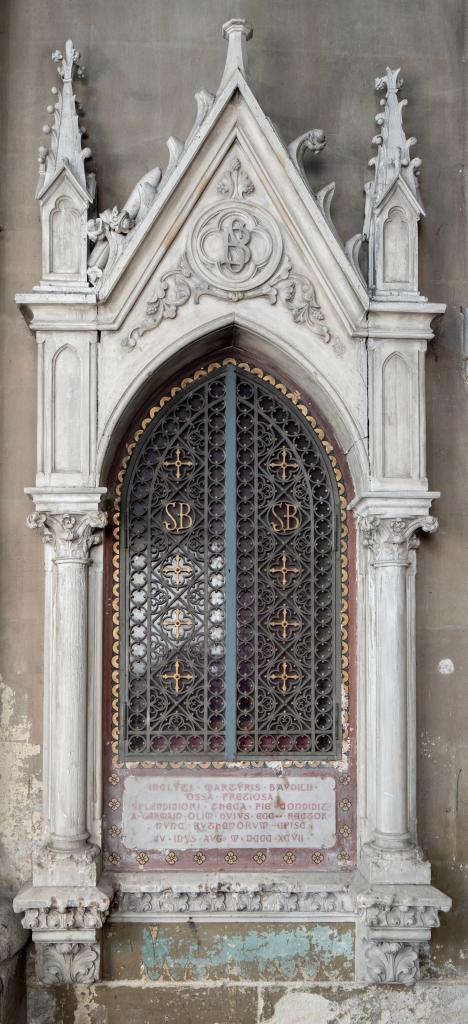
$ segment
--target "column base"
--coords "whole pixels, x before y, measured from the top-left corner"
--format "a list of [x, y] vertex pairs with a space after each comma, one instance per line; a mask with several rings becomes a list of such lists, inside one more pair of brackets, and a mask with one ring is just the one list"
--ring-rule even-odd
[[114, 890], [108, 882], [100, 882], [98, 886], [29, 886], [21, 890], [14, 899], [13, 906], [16, 913], [23, 913], [22, 924], [25, 929], [30, 929], [37, 953], [36, 970], [38, 979], [48, 985], [68, 983], [82, 983], [98, 981], [100, 976], [100, 945], [101, 929], [108, 914]]
[[86, 843], [77, 849], [66, 850], [58, 849], [50, 844], [46, 844], [37, 852], [33, 865], [33, 886], [68, 886], [72, 887], [81, 886], [96, 886], [101, 873], [101, 863], [100, 848], [93, 844]]
[[362, 849], [360, 870], [370, 883], [395, 885], [400, 884], [429, 885], [431, 880], [431, 866], [420, 847], [413, 844], [403, 847], [395, 847], [390, 844], [386, 847], [375, 842], [365, 843]]

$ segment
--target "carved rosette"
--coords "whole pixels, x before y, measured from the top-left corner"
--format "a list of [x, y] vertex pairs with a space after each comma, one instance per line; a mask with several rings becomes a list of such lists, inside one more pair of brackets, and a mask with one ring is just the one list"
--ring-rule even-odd
[[100, 960], [100, 944], [95, 942], [84, 943], [78, 942], [65, 942], [55, 943], [39, 942], [37, 946], [37, 973], [40, 980], [47, 985], [94, 983], [99, 980]]
[[409, 565], [410, 551], [418, 547], [419, 539], [416, 535], [419, 530], [428, 533], [433, 533], [437, 530], [438, 522], [434, 516], [423, 516], [407, 518], [390, 518], [373, 515], [365, 515], [356, 517], [363, 539], [363, 545], [370, 550], [373, 565], [399, 565], [404, 566]]
[[102, 542], [103, 530], [107, 523], [107, 514], [102, 511], [87, 513], [65, 513], [57, 514], [53, 513], [35, 512], [30, 515], [27, 520], [27, 526], [32, 529], [39, 529], [45, 543], [53, 544], [56, 561], [61, 559], [82, 561], [88, 559], [90, 548]]
[[372, 983], [387, 984], [393, 983], [411, 985], [416, 981], [419, 975], [419, 943], [414, 943], [391, 941], [382, 941], [366, 940], [364, 944], [364, 951], [367, 970], [367, 980]]

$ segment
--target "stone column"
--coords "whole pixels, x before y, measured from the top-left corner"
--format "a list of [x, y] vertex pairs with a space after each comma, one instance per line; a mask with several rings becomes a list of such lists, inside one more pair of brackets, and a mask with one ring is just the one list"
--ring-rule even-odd
[[28, 527], [40, 529], [45, 542], [53, 544], [54, 581], [52, 648], [51, 656], [52, 678], [50, 733], [50, 765], [52, 784], [50, 851], [77, 853], [85, 849], [89, 836], [86, 826], [87, 792], [87, 747], [86, 724], [87, 697], [88, 591], [89, 550], [91, 546], [100, 542], [107, 515], [100, 511], [75, 514], [36, 512], [28, 518]]
[[87, 983], [98, 981], [100, 976], [100, 936], [113, 894], [113, 887], [100, 878], [100, 849], [90, 843], [87, 825], [87, 788], [88, 741], [87, 732], [88, 689], [88, 578], [91, 546], [100, 543], [107, 516], [96, 508], [103, 490], [97, 489], [92, 493], [74, 494], [75, 510], [64, 512], [63, 507], [68, 496], [65, 492], [54, 495], [55, 511], [44, 511], [44, 495], [37, 494], [43, 508], [28, 517], [28, 527], [40, 530], [45, 543], [52, 545], [52, 578], [46, 610], [47, 664], [45, 673], [46, 717], [44, 732], [44, 759], [48, 760], [50, 800], [45, 801], [45, 843], [33, 859], [33, 882], [18, 893], [13, 902], [15, 912], [23, 914], [23, 927], [31, 930], [36, 949], [36, 969], [38, 977], [44, 984]]
[[373, 837], [367, 851], [374, 880], [393, 882], [400, 880], [412, 881], [410, 861], [421, 863], [422, 858], [410, 835], [408, 807], [408, 742], [416, 739], [408, 736], [408, 622], [407, 573], [411, 558], [410, 550], [418, 545], [416, 531], [435, 532], [438, 520], [430, 516], [396, 518], [368, 515], [359, 518], [364, 546], [369, 548], [374, 571], [375, 615], [374, 648], [375, 652], [376, 760], [376, 792]]

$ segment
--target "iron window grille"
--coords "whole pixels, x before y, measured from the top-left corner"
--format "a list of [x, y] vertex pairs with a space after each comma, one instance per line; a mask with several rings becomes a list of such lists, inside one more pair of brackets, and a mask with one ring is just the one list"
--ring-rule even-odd
[[340, 506], [336, 479], [323, 443], [292, 401], [269, 383], [228, 360], [214, 372], [194, 381], [159, 412], [132, 452], [122, 491], [120, 622], [122, 707], [120, 749], [125, 759], [162, 760], [320, 758], [337, 758], [341, 747]]

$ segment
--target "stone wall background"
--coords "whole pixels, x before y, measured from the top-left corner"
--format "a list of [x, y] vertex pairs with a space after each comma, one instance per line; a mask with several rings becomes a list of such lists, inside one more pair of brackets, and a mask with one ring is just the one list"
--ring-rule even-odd
[[[468, 748], [467, 627], [468, 595], [468, 395], [463, 376], [460, 307], [468, 301], [466, 278], [466, 74], [464, 0], [249, 0], [60, 0], [4, 0], [2, 11], [2, 113], [0, 247], [2, 266], [0, 376], [1, 399], [0, 548], [0, 663], [2, 708], [0, 842], [0, 885], [13, 893], [30, 874], [30, 851], [40, 807], [41, 679], [42, 651], [42, 548], [37, 536], [24, 528], [29, 505], [22, 488], [35, 482], [35, 344], [12, 298], [17, 291], [29, 290], [40, 277], [40, 237], [37, 206], [34, 200], [37, 150], [56, 73], [49, 55], [71, 35], [89, 72], [87, 82], [79, 85], [98, 183], [100, 209], [122, 203], [145, 169], [166, 161], [165, 139], [171, 134], [184, 138], [191, 126], [195, 109], [192, 94], [202, 86], [216, 92], [224, 64], [225, 46], [219, 31], [224, 19], [245, 15], [255, 27], [249, 47], [251, 82], [257, 98], [288, 142], [310, 127], [324, 127], [328, 147], [314, 163], [310, 178], [316, 189], [334, 179], [337, 184], [333, 210], [338, 230], [345, 239], [362, 229], [363, 186], [368, 177], [378, 99], [372, 84], [388, 65], [403, 68], [407, 132], [419, 138], [414, 152], [423, 158], [422, 191], [428, 214], [420, 233], [420, 286], [430, 300], [447, 302], [448, 310], [430, 347], [427, 370], [428, 468], [431, 487], [443, 493], [434, 510], [441, 521], [438, 535], [422, 543], [418, 565], [418, 806], [420, 839], [434, 866], [434, 882], [454, 898], [454, 909], [434, 936], [432, 976], [460, 979], [468, 970]], [[443, 675], [437, 668], [443, 658], [453, 661], [454, 672]]]

